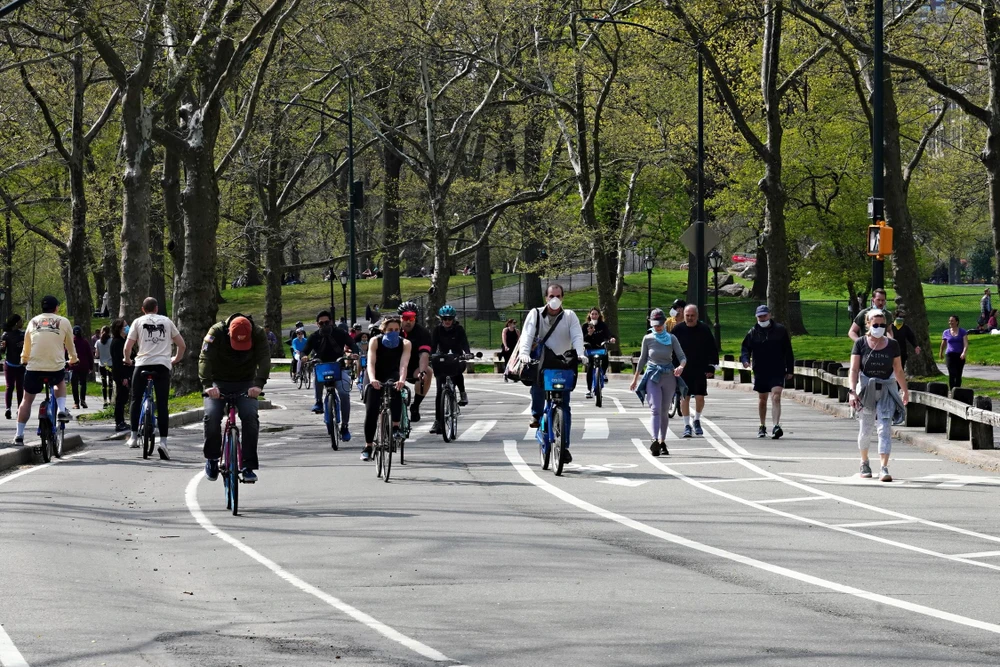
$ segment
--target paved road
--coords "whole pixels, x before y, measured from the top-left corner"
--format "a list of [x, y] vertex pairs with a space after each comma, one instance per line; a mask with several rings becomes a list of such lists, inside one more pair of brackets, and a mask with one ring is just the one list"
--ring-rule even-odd
[[789, 402], [785, 407], [785, 439], [755, 439], [754, 395], [712, 389], [706, 438], [670, 439], [671, 457], [648, 456], [645, 413], [617, 377], [601, 410], [575, 396], [573, 463], [561, 479], [538, 469], [537, 448], [527, 429], [525, 388], [490, 377], [468, 378], [474, 403], [463, 411], [461, 441], [446, 445], [421, 422], [389, 484], [376, 480], [373, 466], [359, 461], [357, 438], [339, 452], [331, 451], [319, 419], [306, 413], [308, 398], [291, 390], [280, 374], [267, 393], [288, 409], [263, 412], [260, 483], [241, 489], [241, 517], [225, 512], [221, 484], [202, 479], [199, 430], [178, 428], [171, 436], [173, 462], [143, 461], [119, 443], [94, 443], [77, 457], [0, 477], [0, 666], [15, 665], [626, 665], [829, 665], [996, 664], [1000, 618], [996, 598], [1000, 553], [1000, 478], [897, 444], [892, 465], [894, 484], [856, 479], [855, 425]]

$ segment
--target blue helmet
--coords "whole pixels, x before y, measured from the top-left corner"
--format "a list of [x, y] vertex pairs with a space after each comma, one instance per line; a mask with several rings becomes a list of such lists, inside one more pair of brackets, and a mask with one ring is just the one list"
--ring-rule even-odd
[[440, 308], [438, 312], [438, 316], [443, 318], [448, 317], [454, 318], [457, 314], [456, 309], [452, 306], [446, 304]]

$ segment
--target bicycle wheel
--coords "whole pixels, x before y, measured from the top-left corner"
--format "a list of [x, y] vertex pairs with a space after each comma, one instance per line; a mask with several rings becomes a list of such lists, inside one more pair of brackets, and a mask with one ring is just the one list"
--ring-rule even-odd
[[460, 408], [457, 401], [457, 397], [455, 392], [453, 389], [450, 393], [451, 409], [451, 414], [450, 418], [446, 419], [446, 423], [445, 428], [450, 430], [450, 436], [453, 441], [457, 439], [457, 420], [460, 413]]
[[299, 372], [293, 380], [293, 381], [297, 381], [297, 388], [300, 390], [305, 387], [306, 378], [305, 373]]
[[[541, 443], [539, 444], [540, 462], [542, 470], [548, 470], [550, 466], [551, 454], [551, 447]], [[544, 434], [546, 432], [547, 424], [546, 416], [542, 415], [541, 426]]]
[[142, 454], [144, 459], [148, 459], [152, 454], [154, 449], [155, 441], [153, 422], [153, 411], [152, 400], [145, 403], [141, 428], [143, 443]]
[[396, 448], [396, 443], [391, 431], [390, 429], [388, 436], [386, 445], [383, 448], [383, 454], [384, 458], [383, 463], [383, 482], [389, 482], [392, 461], [393, 450]]
[[675, 393], [673, 399], [670, 403], [667, 414], [669, 418], [673, 418], [676, 415], [680, 413], [680, 397], [679, 393]]
[[238, 463], [239, 459], [238, 454], [239, 440], [236, 431], [231, 431], [228, 439], [227, 446], [229, 450], [228, 456], [230, 463], [230, 483], [229, 488], [232, 512], [234, 516], [238, 514], [239, 480], [239, 476]]
[[385, 452], [389, 445], [391, 436], [391, 418], [388, 406], [384, 405], [379, 420], [379, 430], [375, 447], [374, 457], [375, 457], [377, 477], [381, 478], [383, 475], [384, 458]]
[[442, 415], [441, 432], [444, 442], [448, 443], [454, 438], [454, 434], [452, 430], [451, 425], [454, 415], [454, 394], [453, 390], [446, 388], [443, 392], [442, 399]]
[[336, 421], [337, 405], [336, 407], [337, 397], [335, 391], [328, 391], [326, 396], [324, 408], [325, 412], [327, 430], [331, 440], [331, 446], [334, 451], [339, 450], [339, 429]]
[[603, 380], [601, 368], [598, 368], [595, 373], [594, 384], [594, 388], [595, 406], [599, 408], [602, 407], [602, 396]]
[[293, 357], [292, 362], [289, 366], [290, 378], [294, 384], [297, 380], [297, 374], [296, 365]]
[[53, 433], [52, 450], [53, 455], [57, 458], [62, 459], [63, 455], [64, 442], [65, 438], [65, 425], [60, 423], [55, 428]]
[[564, 423], [564, 416], [563, 407], [559, 406], [553, 413], [553, 434], [554, 436], [552, 446], [552, 465], [553, 471], [556, 476], [561, 476], [563, 471], [563, 451], [565, 442]]
[[305, 375], [305, 382], [307, 390], [312, 388], [313, 377], [313, 373], [311, 368], [309, 368]]
[[230, 490], [231, 480], [230, 474], [229, 453], [228, 443], [230, 438], [230, 433], [228, 430], [224, 433], [221, 454], [221, 459], [219, 462], [219, 470], [223, 483], [224, 494], [226, 501], [226, 509], [232, 509], [232, 503]]
[[52, 427], [47, 419], [40, 420], [40, 435], [41, 439], [40, 450], [43, 462], [48, 464], [51, 460], [51, 455]]

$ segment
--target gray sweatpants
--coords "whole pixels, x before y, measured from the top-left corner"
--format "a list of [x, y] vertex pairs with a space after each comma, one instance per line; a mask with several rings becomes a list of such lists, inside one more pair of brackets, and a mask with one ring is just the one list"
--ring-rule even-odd
[[867, 450], [873, 430], [877, 428], [878, 436], [878, 454], [890, 454], [892, 442], [891, 427], [892, 427], [890, 419], [876, 419], [876, 410], [873, 408], [869, 409], [865, 408], [859, 414], [860, 426], [858, 438], [858, 445], [860, 450]]

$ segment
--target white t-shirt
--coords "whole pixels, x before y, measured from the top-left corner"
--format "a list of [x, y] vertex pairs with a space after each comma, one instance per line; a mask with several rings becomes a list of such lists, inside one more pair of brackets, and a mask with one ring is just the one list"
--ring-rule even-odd
[[179, 335], [179, 331], [171, 320], [165, 316], [158, 314], [145, 314], [132, 322], [127, 339], [133, 341], [137, 346], [138, 351], [134, 362], [136, 367], [160, 365], [170, 369], [172, 356], [172, 338]]

